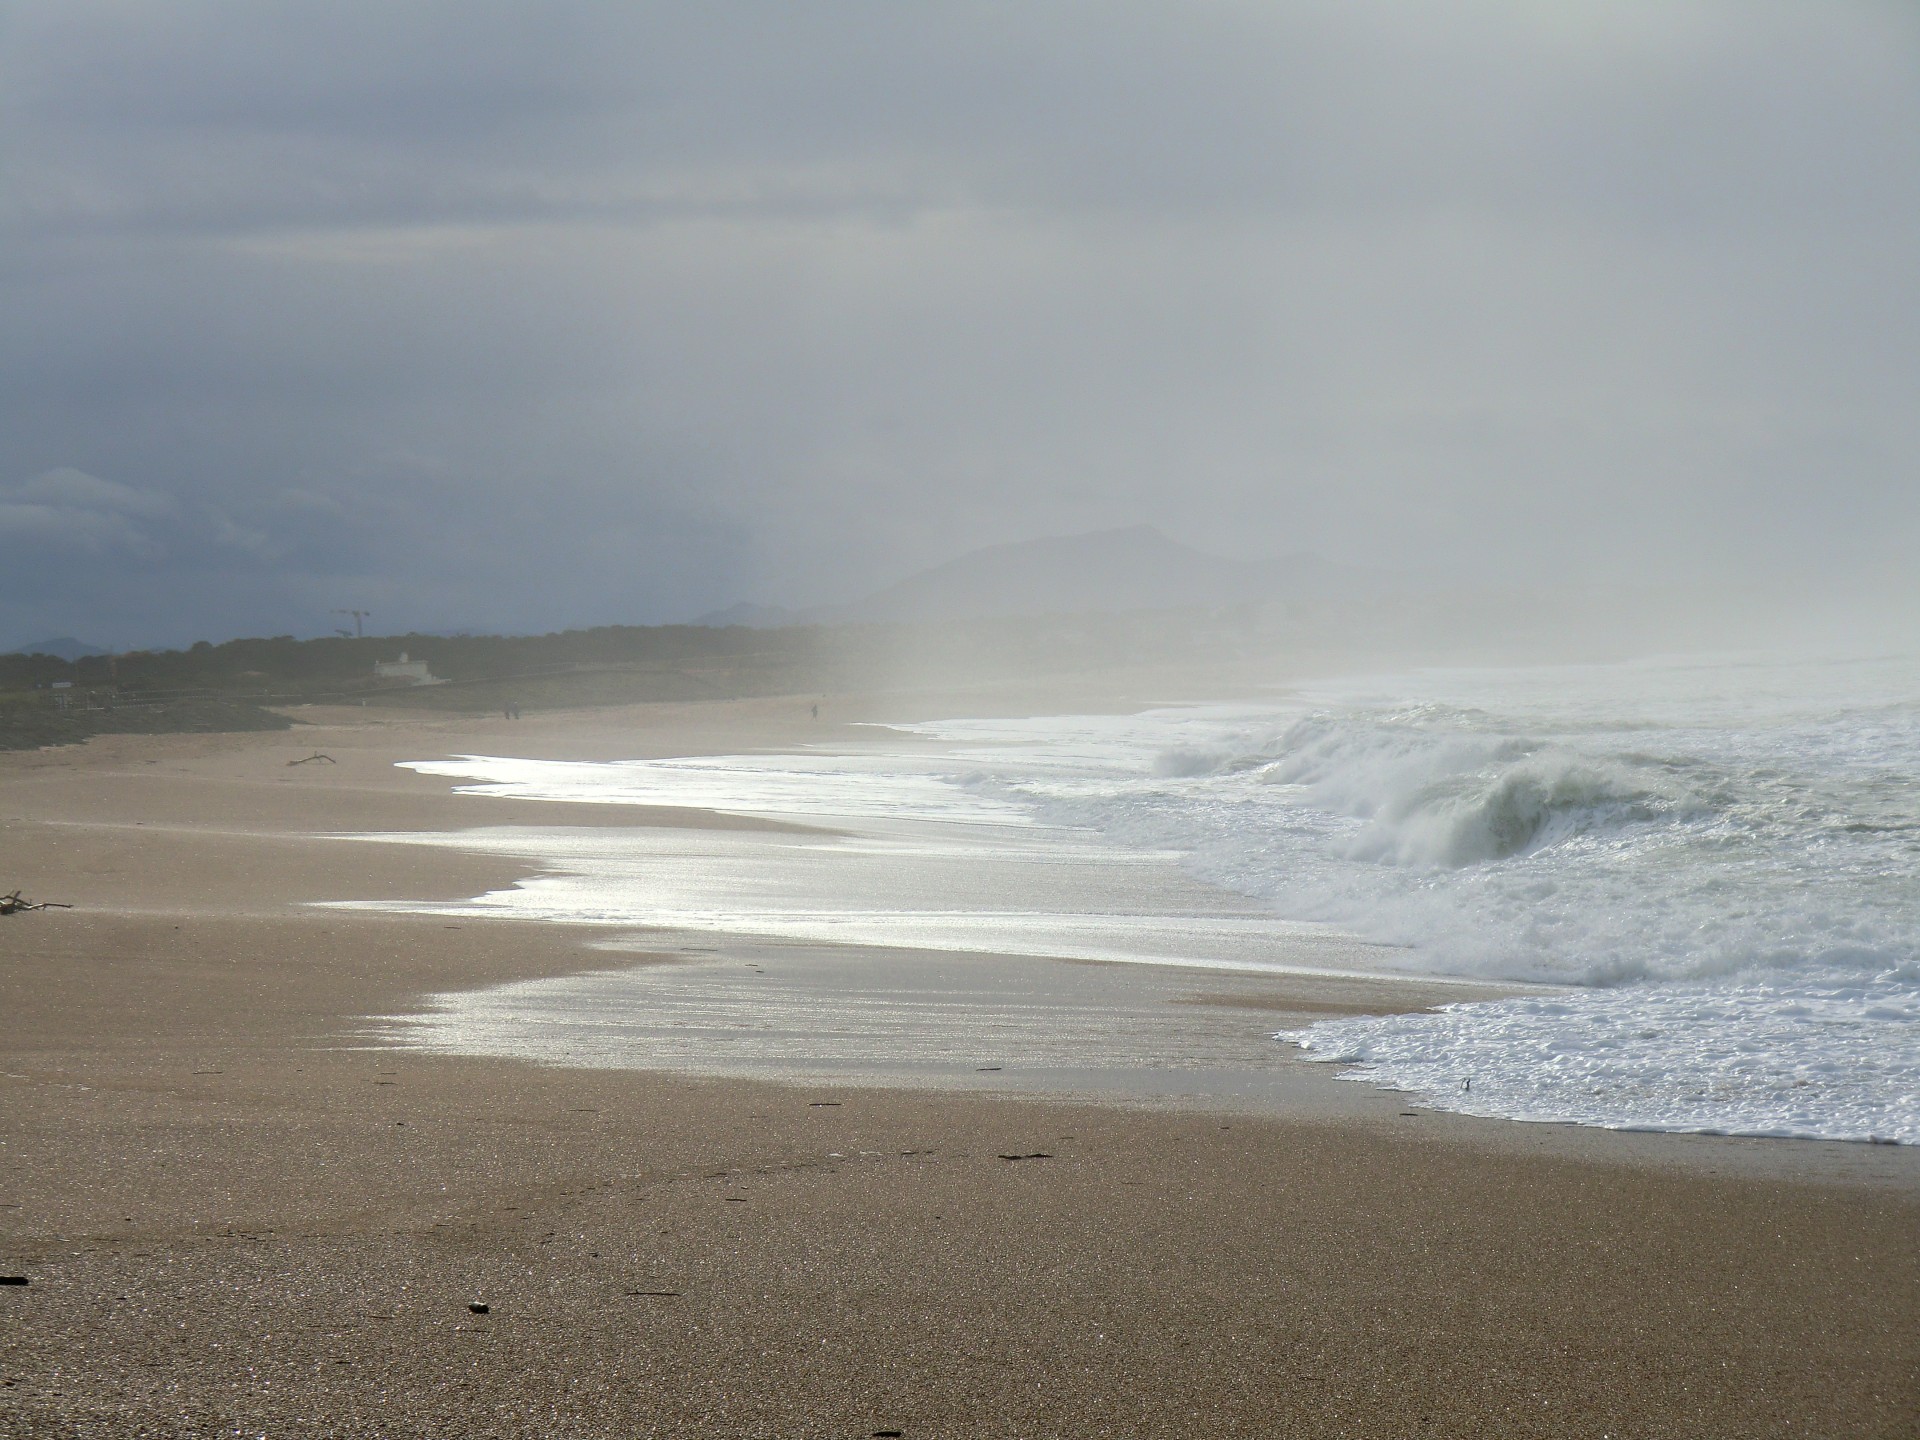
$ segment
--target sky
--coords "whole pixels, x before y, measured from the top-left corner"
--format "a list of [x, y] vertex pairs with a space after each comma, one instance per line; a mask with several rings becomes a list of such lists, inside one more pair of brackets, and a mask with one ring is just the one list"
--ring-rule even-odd
[[797, 606], [847, 600], [976, 546], [1140, 524], [1235, 558], [1291, 553], [1506, 585], [1766, 583], [1798, 595], [1907, 582], [1920, 534], [1920, 7], [1902, 0], [1188, 0], [493, 3], [489, 0], [0, 0], [0, 645], [66, 634], [121, 648], [263, 633], [323, 634], [360, 607], [374, 630], [515, 631], [682, 620], [744, 599]]

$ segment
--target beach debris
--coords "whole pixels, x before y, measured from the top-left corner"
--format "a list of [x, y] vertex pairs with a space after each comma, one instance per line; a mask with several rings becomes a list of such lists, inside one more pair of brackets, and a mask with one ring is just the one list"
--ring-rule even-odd
[[303, 765], [316, 762], [324, 762], [331, 765], [338, 763], [334, 758], [321, 752], [315, 752], [307, 757], [286, 762], [289, 767]]
[[899, 1437], [903, 1437], [904, 1432], [897, 1429], [886, 1429], [870, 1432], [874, 1440], [899, 1440]]
[[1046, 1159], [1055, 1158], [1050, 1152], [1028, 1152], [1026, 1153], [1002, 1153], [997, 1157], [1005, 1161], [1016, 1161]]
[[37, 902], [23, 898], [21, 891], [17, 889], [9, 894], [0, 895], [0, 915], [39, 911], [57, 908], [74, 908], [69, 904], [54, 902]]
[[809, 1108], [840, 1108], [843, 1102], [819, 1101], [814, 1102], [809, 1102]]
[[22, 1275], [5, 1275], [0, 1277], [0, 1286], [26, 1286], [30, 1284], [29, 1277]]
[[486, 1315], [490, 1313], [490, 1305], [485, 1302], [479, 1302], [470, 1302], [467, 1307], [470, 1312], [477, 1315]]
[[656, 1290], [630, 1290], [625, 1293], [630, 1297], [679, 1298], [682, 1292], [672, 1290], [658, 1289]]

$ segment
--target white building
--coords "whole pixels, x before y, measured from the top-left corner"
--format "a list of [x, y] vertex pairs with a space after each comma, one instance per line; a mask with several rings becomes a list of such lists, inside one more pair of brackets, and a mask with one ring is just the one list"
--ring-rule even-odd
[[375, 678], [382, 680], [403, 682], [410, 685], [430, 685], [444, 682], [430, 674], [427, 661], [411, 661], [407, 652], [402, 651], [397, 661], [376, 661], [374, 667]]

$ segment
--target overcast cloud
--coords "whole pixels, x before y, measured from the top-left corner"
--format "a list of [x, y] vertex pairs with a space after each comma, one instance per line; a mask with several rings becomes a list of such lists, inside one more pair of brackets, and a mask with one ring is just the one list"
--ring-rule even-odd
[[26, 0], [0, 9], [0, 644], [66, 632], [118, 646], [327, 628], [332, 606], [372, 608], [377, 628], [529, 629], [679, 619], [744, 598], [796, 604], [844, 599], [978, 544], [1148, 522], [1194, 545], [1242, 556], [1290, 551], [1523, 582], [1777, 575], [1806, 590], [1913, 567], [1920, 512], [1920, 9], [1897, 0], [1214, 3], [692, 3], [681, 5]]

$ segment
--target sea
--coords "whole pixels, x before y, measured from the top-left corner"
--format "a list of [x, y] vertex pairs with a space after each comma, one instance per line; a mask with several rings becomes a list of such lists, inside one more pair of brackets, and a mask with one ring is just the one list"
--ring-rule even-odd
[[[1085, 959], [1243, 972], [1312, 971], [1460, 984], [1463, 999], [1414, 1013], [1336, 1017], [1274, 1035], [1269, 1044], [1431, 1107], [1476, 1115], [1604, 1127], [1920, 1144], [1920, 663], [1906, 656], [1821, 661], [1721, 655], [1554, 667], [1421, 669], [1281, 686], [1237, 704], [1167, 704], [1135, 714], [946, 719], [865, 729], [860, 739], [800, 751], [599, 763], [469, 756], [412, 763], [473, 792], [559, 802], [692, 806], [794, 823], [781, 832], [504, 827], [425, 839], [535, 858], [540, 872], [515, 886], [437, 912], [1017, 957]], [[498, 1013], [518, 1017], [539, 999], [537, 981]], [[578, 986], [548, 1004], [583, 1004]]]

